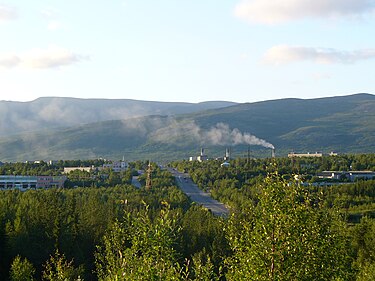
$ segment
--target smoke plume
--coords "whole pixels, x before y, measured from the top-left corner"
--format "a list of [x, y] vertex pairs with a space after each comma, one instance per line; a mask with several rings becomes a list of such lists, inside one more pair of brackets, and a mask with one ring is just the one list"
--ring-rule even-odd
[[219, 123], [212, 127], [208, 131], [203, 133], [204, 139], [207, 139], [211, 144], [218, 145], [237, 145], [241, 144], [256, 145], [262, 146], [268, 148], [275, 148], [272, 144], [249, 133], [243, 133], [237, 128], [231, 130], [229, 125], [223, 123]]
[[272, 144], [249, 133], [242, 133], [238, 128], [230, 129], [229, 124], [219, 123], [208, 129], [203, 129], [193, 121], [178, 122], [174, 120], [170, 122], [169, 126], [157, 130], [153, 135], [153, 139], [160, 142], [169, 143], [174, 142], [177, 140], [186, 140], [190, 139], [198, 142], [203, 145], [204, 144], [231, 146], [243, 144], [262, 146], [268, 148], [275, 148]]

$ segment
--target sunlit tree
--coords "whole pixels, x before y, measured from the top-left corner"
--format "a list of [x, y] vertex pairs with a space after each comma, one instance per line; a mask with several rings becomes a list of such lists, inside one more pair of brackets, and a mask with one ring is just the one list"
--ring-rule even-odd
[[346, 279], [347, 270], [350, 266], [345, 250], [344, 240], [337, 231], [340, 226], [339, 220], [333, 215], [319, 206], [319, 198], [313, 197], [303, 190], [298, 184], [281, 179], [276, 173], [267, 177], [264, 182], [259, 188], [259, 193], [256, 205], [247, 209], [247, 215], [233, 216], [228, 225], [228, 238], [233, 250], [233, 256], [227, 260], [228, 271], [227, 276], [228, 280], [335, 280], [342, 277]]

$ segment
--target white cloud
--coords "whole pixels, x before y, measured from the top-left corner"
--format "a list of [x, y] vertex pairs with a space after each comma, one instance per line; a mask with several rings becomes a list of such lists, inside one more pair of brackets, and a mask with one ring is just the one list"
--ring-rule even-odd
[[16, 9], [2, 4], [0, 4], [0, 22], [3, 21], [11, 20], [17, 18], [17, 13]]
[[20, 59], [17, 55], [13, 54], [2, 54], [4, 55], [0, 55], [0, 67], [7, 68], [12, 68], [16, 66], [20, 63]]
[[0, 66], [4, 68], [10, 68], [18, 66], [34, 69], [41, 69], [56, 68], [60, 67], [74, 64], [89, 59], [88, 56], [84, 56], [63, 48], [55, 46], [51, 46], [46, 49], [35, 49], [20, 55], [14, 54], [8, 54], [0, 55]]
[[348, 63], [354, 63], [361, 60], [365, 60], [375, 58], [375, 49], [364, 49], [352, 51], [342, 51], [333, 49], [325, 48], [317, 48], [297, 46], [278, 45], [271, 48], [265, 53], [264, 58], [264, 63], [275, 64], [284, 64], [301, 61], [310, 61], [321, 64]]
[[273, 24], [295, 20], [306, 18], [357, 18], [375, 11], [375, 0], [243, 0], [238, 4], [236, 6], [234, 12], [237, 17], [247, 21], [265, 24]]
[[69, 50], [60, 47], [52, 46], [45, 50], [41, 49], [35, 49], [31, 51], [25, 55], [23, 63], [27, 66], [31, 68], [54, 68], [62, 66], [70, 65], [88, 59], [88, 57], [77, 54]]

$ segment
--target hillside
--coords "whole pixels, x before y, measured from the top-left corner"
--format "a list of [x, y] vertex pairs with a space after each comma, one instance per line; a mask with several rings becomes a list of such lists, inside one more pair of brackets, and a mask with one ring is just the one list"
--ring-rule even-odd
[[375, 151], [373, 144], [375, 143], [375, 96], [368, 94], [359, 94], [355, 95], [305, 100], [299, 99], [287, 99], [237, 105], [222, 109], [209, 111], [191, 115], [198, 124], [207, 128], [218, 122], [224, 122], [243, 131], [247, 131], [274, 144], [277, 148], [286, 150], [325, 151], [333, 150], [344, 152], [366, 152]]
[[200, 147], [206, 147], [211, 156], [222, 156], [225, 147], [232, 147], [233, 152], [241, 156], [250, 144], [255, 153], [269, 155], [269, 147], [275, 146], [279, 155], [284, 155], [292, 150], [297, 152], [318, 151], [326, 152], [335, 151], [348, 153], [375, 152], [375, 96], [366, 94], [306, 100], [296, 99], [287, 99], [235, 105], [219, 109], [212, 109], [186, 115], [171, 116], [148, 116], [130, 119], [93, 123], [64, 129], [43, 131], [3, 138], [0, 139], [0, 161], [43, 159], [62, 159], [108, 157], [118, 159], [124, 155], [128, 160], [142, 159], [167, 160], [186, 158], [199, 152]]
[[4, 136], [43, 129], [58, 128], [111, 120], [120, 120], [157, 114], [170, 115], [189, 113], [196, 112], [208, 109], [219, 108], [236, 104], [234, 102], [214, 101], [198, 103], [166, 102], [142, 101], [126, 99], [110, 100], [112, 99], [81, 99], [73, 98], [45, 97], [29, 102], [0, 101], [0, 136]]

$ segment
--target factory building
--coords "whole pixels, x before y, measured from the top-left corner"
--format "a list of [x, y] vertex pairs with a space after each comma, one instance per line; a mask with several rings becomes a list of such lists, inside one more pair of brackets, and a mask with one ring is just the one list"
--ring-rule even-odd
[[191, 157], [190, 156], [189, 161], [193, 161], [196, 160], [200, 162], [202, 162], [208, 160], [207, 154], [206, 156], [204, 153], [204, 148], [201, 148], [201, 152], [200, 155], [199, 155], [195, 157]]

